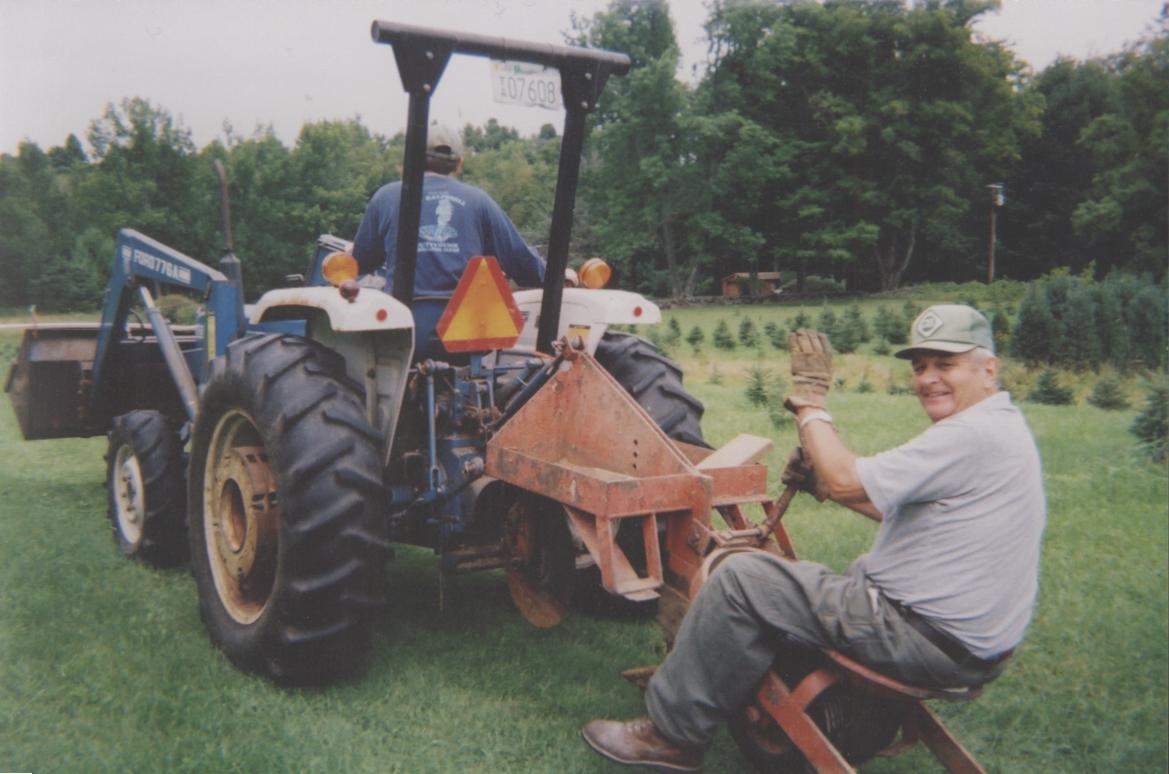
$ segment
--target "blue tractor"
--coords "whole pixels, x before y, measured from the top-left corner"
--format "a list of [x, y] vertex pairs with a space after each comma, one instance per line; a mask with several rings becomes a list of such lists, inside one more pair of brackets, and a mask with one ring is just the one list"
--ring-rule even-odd
[[[321, 682], [350, 669], [368, 641], [368, 621], [386, 599], [384, 567], [396, 542], [433, 548], [444, 573], [503, 567], [516, 603], [527, 618], [542, 627], [557, 622], [573, 599], [645, 606], [658, 597], [670, 572], [666, 514], [710, 512], [710, 478], [689, 489], [665, 480], [707, 452], [699, 424], [703, 406], [682, 388], [680, 370], [644, 339], [609, 327], [660, 322], [660, 309], [641, 295], [598, 287], [565, 287], [570, 230], [585, 122], [609, 76], [626, 73], [631, 63], [624, 54], [451, 33], [380, 21], [371, 28], [374, 41], [391, 45], [409, 104], [394, 287], [375, 276], [357, 276], [348, 241], [323, 235], [304, 279], [245, 305], [240, 263], [232, 252], [225, 177], [218, 167], [224, 205], [224, 253], [216, 269], [131, 229], [120, 230], [100, 324], [30, 330], [6, 387], [27, 439], [108, 435], [108, 512], [118, 549], [127, 556], [158, 566], [190, 561], [209, 638], [240, 667], [285, 682]], [[544, 288], [511, 293], [491, 257], [473, 260], [438, 324], [450, 358], [416, 360], [413, 285], [429, 103], [449, 59], [456, 53], [535, 63], [559, 69], [566, 113]], [[599, 366], [598, 380], [543, 421], [520, 417], [541, 394], [568, 396], [560, 377]], [[203, 309], [194, 326], [171, 325], [156, 307], [155, 295], [163, 285], [198, 295]], [[525, 424], [530, 436], [494, 454], [490, 447], [505, 429]], [[602, 285], [608, 268], [594, 262], [584, 271], [586, 285]], [[612, 437], [599, 442], [574, 438], [582, 426]], [[656, 500], [640, 482], [650, 474], [663, 478]], [[628, 415], [615, 424], [612, 406], [623, 401]], [[551, 437], [564, 447], [552, 452], [541, 444]], [[600, 407], [604, 416], [571, 415]], [[613, 510], [631, 494], [641, 499]]]

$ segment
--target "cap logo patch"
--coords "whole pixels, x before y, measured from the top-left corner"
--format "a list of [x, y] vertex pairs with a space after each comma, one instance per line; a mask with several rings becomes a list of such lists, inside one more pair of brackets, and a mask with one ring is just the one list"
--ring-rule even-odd
[[921, 316], [917, 322], [916, 327], [917, 332], [924, 338], [928, 338], [938, 331], [943, 325], [942, 319], [932, 311], [928, 311]]

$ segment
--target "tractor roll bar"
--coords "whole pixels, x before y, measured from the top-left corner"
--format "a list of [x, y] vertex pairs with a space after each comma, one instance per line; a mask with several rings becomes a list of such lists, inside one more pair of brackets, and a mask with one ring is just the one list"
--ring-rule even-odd
[[375, 42], [394, 45], [409, 39], [422, 41], [428, 39], [436, 45], [451, 44], [453, 53], [476, 55], [510, 61], [520, 61], [558, 68], [565, 64], [591, 62], [611, 67], [613, 74], [624, 75], [630, 67], [630, 60], [627, 55], [611, 51], [519, 41], [502, 37], [487, 36], [470, 33], [442, 31], [431, 28], [379, 20], [374, 20], [371, 32]]
[[632, 65], [628, 56], [614, 52], [526, 42], [375, 20], [370, 30], [374, 42], [392, 45], [404, 90], [409, 94], [409, 103], [392, 295], [409, 306], [412, 302], [420, 220], [429, 102], [452, 54], [457, 53], [538, 64], [559, 69], [566, 114], [560, 154], [536, 347], [550, 354], [557, 333], [584, 134], [586, 114], [593, 109], [609, 75], [624, 75]]

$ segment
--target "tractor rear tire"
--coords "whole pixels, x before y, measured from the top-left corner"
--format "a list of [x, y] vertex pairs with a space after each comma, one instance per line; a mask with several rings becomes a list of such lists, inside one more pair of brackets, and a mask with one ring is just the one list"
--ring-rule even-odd
[[[893, 741], [907, 711], [906, 703], [881, 699], [853, 689], [844, 683], [837, 683], [826, 690], [806, 708], [807, 713], [849, 763], [856, 766], [870, 759]], [[728, 729], [743, 755], [763, 774], [813, 771], [804, 756], [786, 734], [759, 707], [755, 715], [762, 719], [754, 724], [748, 718], [747, 707], [730, 716]], [[828, 661], [819, 651], [800, 646], [784, 647], [772, 667], [792, 690], [804, 677]]]
[[[682, 370], [675, 362], [664, 355], [648, 339], [629, 333], [607, 330], [599, 343], [594, 357], [641, 406], [671, 439], [698, 446], [708, 447], [703, 437], [700, 422], [704, 409], [703, 404], [682, 387]], [[642, 619], [651, 617], [658, 611], [656, 602], [635, 602], [611, 594], [601, 586], [599, 570], [595, 565], [579, 570], [575, 586], [574, 606], [588, 613], [605, 617]], [[623, 522], [617, 535], [617, 543], [639, 572], [644, 572], [644, 543], [639, 525], [631, 522]], [[666, 563], [664, 537], [662, 533], [663, 567]], [[664, 521], [659, 527], [664, 531]]]
[[682, 370], [675, 362], [664, 355], [647, 339], [630, 333], [608, 330], [600, 341], [595, 352], [596, 359], [646, 411], [670, 438], [690, 444], [706, 447], [700, 423], [704, 410], [703, 404], [682, 387]]
[[319, 684], [353, 670], [368, 647], [370, 615], [384, 604], [384, 564], [388, 555], [382, 507], [386, 502], [378, 451], [383, 437], [367, 423], [362, 396], [346, 375], [340, 355], [303, 338], [279, 333], [237, 339], [212, 365], [192, 437], [189, 502], [192, 568], [199, 595], [200, 613], [213, 643], [237, 666], [284, 683]]
[[107, 471], [107, 511], [116, 545], [123, 555], [157, 567], [174, 566], [187, 558], [187, 547], [183, 452], [179, 436], [165, 415], [154, 410], [135, 410], [115, 418], [108, 436]]

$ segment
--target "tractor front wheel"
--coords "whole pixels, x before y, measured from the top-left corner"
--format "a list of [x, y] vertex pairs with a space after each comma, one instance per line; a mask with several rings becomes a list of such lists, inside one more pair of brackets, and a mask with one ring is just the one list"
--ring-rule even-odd
[[201, 616], [212, 640], [237, 666], [284, 682], [318, 683], [350, 670], [368, 643], [369, 612], [381, 607], [387, 547], [379, 504], [385, 501], [378, 454], [380, 435], [367, 424], [360, 395], [347, 378], [339, 355], [300, 337], [272, 334], [246, 337], [235, 342], [212, 365], [192, 439], [189, 498], [192, 569], [198, 587]]
[[177, 564], [187, 557], [182, 443], [165, 415], [153, 410], [135, 410], [115, 418], [108, 439], [107, 467], [108, 513], [116, 545], [122, 554], [159, 567]]

